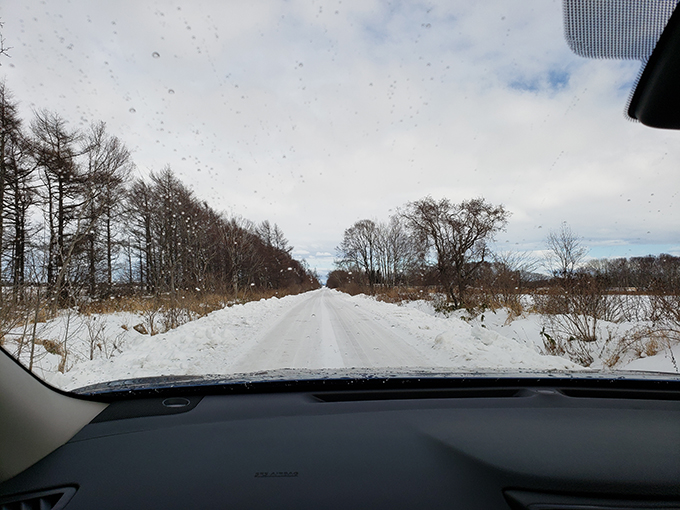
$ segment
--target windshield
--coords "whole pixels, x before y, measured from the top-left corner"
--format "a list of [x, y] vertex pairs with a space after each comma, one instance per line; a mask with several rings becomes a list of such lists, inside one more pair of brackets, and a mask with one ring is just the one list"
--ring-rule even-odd
[[[69, 390], [114, 380], [159, 377], [321, 378], [448, 374], [530, 373], [625, 374], [643, 370], [677, 378], [680, 332], [680, 245], [678, 241], [678, 132], [649, 129], [626, 118], [625, 107], [647, 52], [626, 60], [587, 59], [573, 53], [566, 39], [562, 3], [542, 0], [466, 2], [180, 2], [166, 3], [6, 0], [0, 8], [0, 278], [0, 340], [2, 348], [51, 385]], [[669, 17], [676, 2], [659, 2]]]

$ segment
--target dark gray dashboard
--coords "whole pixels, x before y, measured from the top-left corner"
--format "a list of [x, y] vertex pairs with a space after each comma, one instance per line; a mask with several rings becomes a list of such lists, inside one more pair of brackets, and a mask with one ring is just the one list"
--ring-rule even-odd
[[0, 503], [51, 489], [73, 488], [67, 509], [198, 508], [367, 508], [505, 509], [512, 508], [680, 508], [680, 401], [676, 394], [594, 392], [545, 387], [466, 391], [378, 391], [296, 392], [265, 394], [209, 395], [193, 394], [167, 401], [167, 396], [116, 401], [66, 444], [27, 470], [0, 485]]

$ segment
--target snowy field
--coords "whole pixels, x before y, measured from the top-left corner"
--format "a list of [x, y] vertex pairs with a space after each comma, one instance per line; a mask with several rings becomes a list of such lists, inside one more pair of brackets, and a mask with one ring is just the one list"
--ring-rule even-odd
[[[56, 319], [40, 324], [36, 336], [41, 343], [36, 348], [34, 371], [56, 387], [71, 389], [116, 379], [165, 375], [233, 374], [288, 368], [308, 369], [337, 368], [443, 368], [464, 371], [523, 370], [554, 371], [584, 369], [563, 358], [543, 354], [540, 316], [531, 315], [508, 322], [505, 312], [490, 312], [469, 321], [460, 314], [445, 316], [435, 313], [431, 303], [420, 301], [398, 305], [380, 302], [366, 296], [353, 296], [323, 288], [306, 294], [276, 298], [229, 307], [165, 333], [153, 336], [142, 334], [133, 328], [143, 320], [137, 314], [123, 313], [87, 317], [66, 313]], [[676, 372], [667, 351], [639, 360], [618, 368], [642, 370]], [[54, 347], [65, 340], [66, 357]], [[20, 356], [26, 364], [29, 353], [25, 346]], [[15, 355], [17, 347], [8, 342], [6, 347]], [[680, 357], [680, 349], [675, 347], [675, 358]]]

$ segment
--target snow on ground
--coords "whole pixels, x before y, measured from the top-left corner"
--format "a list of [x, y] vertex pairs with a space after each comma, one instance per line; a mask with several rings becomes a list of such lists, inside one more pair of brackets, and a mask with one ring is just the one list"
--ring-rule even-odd
[[[505, 308], [494, 311], [488, 311], [474, 317], [469, 317], [466, 311], [457, 311], [450, 315], [469, 322], [473, 327], [482, 327], [503, 337], [511, 339], [539, 353], [544, 351], [544, 338], [541, 333], [545, 326], [544, 321], [540, 314], [530, 313], [508, 321], [508, 312]], [[674, 374], [680, 373], [680, 345], [664, 346], [661, 351], [654, 355], [647, 357], [643, 351], [640, 357], [633, 357], [629, 351], [615, 367], [616, 371], [637, 371], [658, 372]], [[643, 322], [626, 321], [617, 323], [605, 321], [598, 321], [598, 336], [600, 340], [597, 345], [593, 346], [594, 361], [589, 368], [596, 370], [609, 370], [604, 363], [604, 358], [608, 357], [617, 348], [617, 340], [635, 328], [641, 326]], [[432, 302], [423, 300], [406, 303], [402, 306], [414, 308], [433, 315], [437, 315]]]
[[[521, 369], [543, 371], [579, 370], [583, 368], [565, 359], [543, 354], [540, 316], [530, 315], [508, 322], [506, 312], [489, 312], [472, 319], [459, 312], [446, 316], [436, 313], [429, 302], [410, 302], [402, 306], [378, 301], [364, 295], [352, 296], [324, 288], [312, 292], [232, 306], [215, 312], [163, 334], [151, 336], [138, 333], [132, 327], [143, 320], [135, 314], [116, 314], [87, 317], [66, 313], [51, 321], [41, 324], [36, 336], [49, 347], [49, 339], [58, 344], [66, 338], [67, 355], [64, 374], [58, 371], [62, 356], [48, 353], [43, 345], [38, 345], [35, 371], [53, 385], [67, 390], [110, 380], [165, 375], [237, 374], [284, 368], [312, 369], [333, 368], [442, 368], [465, 372]], [[625, 369], [675, 371], [668, 352], [631, 362]], [[26, 363], [28, 353], [25, 347], [20, 358]], [[674, 352], [676, 360], [680, 353], [677, 347]], [[94, 360], [89, 359], [92, 345]]]
[[633, 360], [621, 367], [624, 370], [630, 370], [654, 372], [659, 372], [672, 373], [676, 374], [680, 373], [680, 345], [674, 345], [670, 349], [666, 348], [661, 352], [653, 356], [648, 356]]

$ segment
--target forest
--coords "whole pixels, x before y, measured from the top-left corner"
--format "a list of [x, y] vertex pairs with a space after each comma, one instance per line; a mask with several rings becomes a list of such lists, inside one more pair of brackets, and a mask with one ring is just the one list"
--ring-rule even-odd
[[0, 259], [2, 327], [5, 332], [32, 315], [40, 315], [67, 308], [86, 309], [127, 306], [149, 306], [149, 301], [170, 310], [169, 328], [180, 324], [188, 306], [201, 307], [205, 313], [232, 300], [245, 300], [269, 295], [299, 292], [320, 286], [315, 273], [303, 263], [292, 258], [290, 245], [279, 227], [267, 221], [257, 224], [241, 217], [229, 217], [212, 209], [177, 178], [169, 166], [144, 178], [134, 177], [135, 166], [129, 150], [118, 137], [108, 132], [105, 122], [94, 123], [84, 129], [73, 128], [61, 114], [39, 109], [28, 122], [20, 117], [17, 103], [4, 83], [0, 83]]

